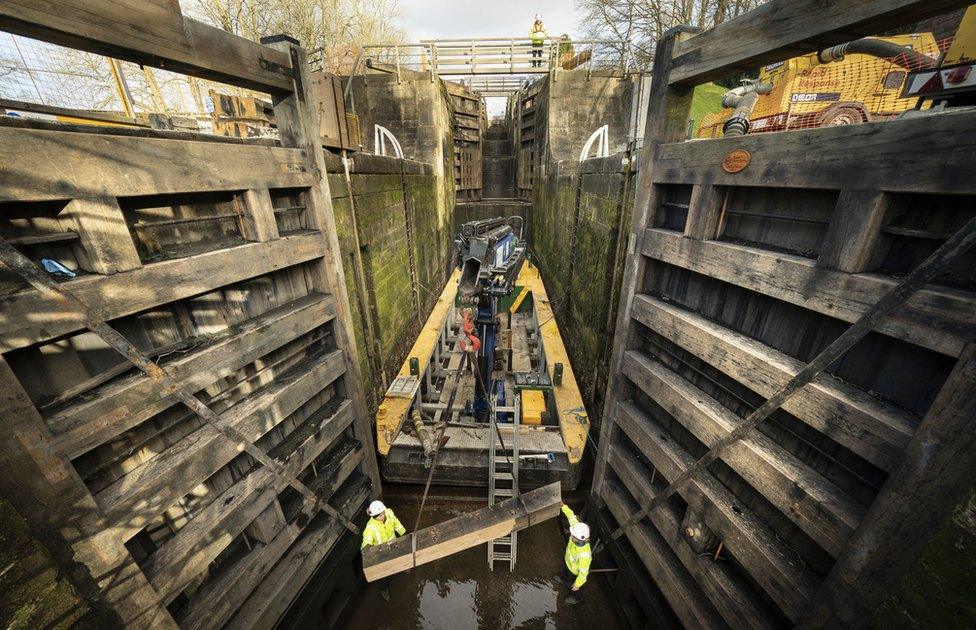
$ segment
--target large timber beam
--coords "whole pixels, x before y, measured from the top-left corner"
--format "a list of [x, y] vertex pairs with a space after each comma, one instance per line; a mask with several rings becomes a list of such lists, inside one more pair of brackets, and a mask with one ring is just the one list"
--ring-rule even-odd
[[[162, 366], [171, 376], [192, 391], [197, 391], [233, 373], [271, 351], [330, 321], [334, 316], [334, 301], [331, 296], [312, 294], [269, 311], [254, 319], [228, 329], [217, 339]], [[114, 381], [66, 408], [46, 418], [59, 449], [73, 459], [139, 424], [179, 401], [176, 397], [159, 388], [153, 380], [141, 373], [127, 379]]]
[[124, 197], [145, 195], [310, 186], [314, 179], [304, 151], [292, 148], [111, 135], [100, 133], [30, 129], [0, 126], [0, 154], [5, 156], [4, 168], [0, 170], [0, 201], [23, 202], [83, 198]]
[[[896, 468], [917, 425], [911, 416], [889, 404], [885, 404], [830, 375], [823, 374], [782, 405], [784, 410], [887, 472]], [[633, 304], [633, 316], [635, 320], [764, 397], [770, 395], [802, 369], [802, 362], [751, 338], [714, 323], [699, 315], [647, 295], [637, 295]]]
[[[846, 189], [856, 184], [859, 189], [932, 194], [973, 194], [976, 190], [973, 165], [967, 158], [976, 150], [976, 112], [947, 110], [936, 115], [838, 127], [825, 127], [792, 131], [788, 133], [766, 133], [696, 142], [679, 142], [662, 145], [651, 176], [655, 183], [839, 189]], [[747, 150], [752, 158], [745, 170], [729, 174], [722, 167], [723, 158], [732, 150]]]
[[[239, 446], [224, 438], [221, 432], [207, 424], [121, 478], [97, 494], [96, 499], [105, 512], [110, 524], [127, 540], [147, 525], [152, 518], [169, 507], [239, 454]], [[323, 356], [314, 358], [296, 366], [273, 383], [220, 414], [220, 424], [242, 433], [252, 441], [256, 441], [343, 374], [345, 368], [340, 351], [333, 351]]]
[[374, 581], [453, 554], [558, 516], [562, 505], [560, 484], [557, 482], [525, 493], [494, 505], [409, 534], [384, 545], [369, 547], [363, 551], [363, 565], [367, 581]]
[[[251, 243], [204, 253], [194, 256], [153, 263], [134, 270], [109, 276], [91, 275], [76, 278], [61, 285], [90, 309], [108, 321], [174, 301], [209, 292], [215, 289], [291, 266], [310, 261], [323, 256], [326, 247], [320, 234], [304, 233], [261, 243]], [[85, 314], [81, 309], [63, 306], [50, 294], [30, 288], [0, 299], [0, 353], [81, 330], [86, 327]]]
[[675, 46], [673, 64], [669, 79], [670, 84], [694, 85], [757, 69], [761, 66], [869, 35], [874, 35], [958, 8], [966, 6], [970, 2], [957, 0], [876, 0], [853, 2], [842, 0], [775, 0], [752, 11], [720, 25]]
[[[345, 355], [346, 373], [343, 382], [346, 396], [353, 402], [356, 421], [354, 427], [355, 437], [362, 442], [368, 452], [376, 452], [372, 424], [368, 415], [355, 333], [343, 268], [343, 257], [338, 238], [338, 232], [321, 138], [319, 114], [309, 75], [306, 55], [297, 42], [286, 37], [275, 37], [268, 40], [270, 46], [286, 53], [295, 60], [295, 66], [301, 69], [303, 79], [296, 83], [294, 92], [276, 95], [274, 99], [275, 118], [282, 146], [302, 149], [306, 155], [317, 178], [305, 196], [307, 208], [306, 215], [309, 227], [319, 231], [327, 250], [319, 261], [308, 267], [308, 279], [315, 290], [334, 295], [336, 307], [336, 324], [333, 328], [338, 346]], [[373, 494], [381, 493], [381, 481], [378, 464], [375, 457], [364, 458], [363, 467], [371, 481]]]
[[289, 55], [183, 16], [179, 0], [160, 0], [153, 2], [138, 0], [10, 0], [0, 3], [0, 30], [159, 68], [267, 92], [291, 91], [293, 84], [290, 75], [292, 60]]

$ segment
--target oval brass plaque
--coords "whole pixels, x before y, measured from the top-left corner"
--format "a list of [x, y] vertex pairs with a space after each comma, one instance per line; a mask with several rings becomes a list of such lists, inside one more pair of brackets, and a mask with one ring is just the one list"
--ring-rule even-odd
[[748, 150], [741, 149], [737, 149], [731, 151], [725, 155], [722, 161], [722, 167], [726, 172], [734, 174], [742, 171], [751, 163], [751, 155]]

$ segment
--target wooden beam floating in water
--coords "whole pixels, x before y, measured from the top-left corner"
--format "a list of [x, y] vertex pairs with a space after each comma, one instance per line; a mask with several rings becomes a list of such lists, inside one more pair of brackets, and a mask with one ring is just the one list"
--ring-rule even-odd
[[369, 547], [363, 550], [363, 565], [366, 579], [371, 582], [453, 554], [553, 518], [559, 515], [562, 502], [559, 481], [496, 504], [414, 532], [416, 546], [415, 551], [409, 534], [384, 545]]

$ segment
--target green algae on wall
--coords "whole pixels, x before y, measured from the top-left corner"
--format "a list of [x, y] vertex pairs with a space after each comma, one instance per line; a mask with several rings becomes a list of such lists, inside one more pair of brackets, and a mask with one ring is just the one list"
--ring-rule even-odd
[[939, 628], [945, 630], [976, 627], [976, 574], [972, 570], [976, 563], [976, 492], [972, 492], [942, 524], [932, 538], [925, 546], [916, 562], [909, 569], [876, 612], [868, 626], [878, 630]]
[[390, 379], [396, 374], [422, 324], [444, 286], [447, 272], [445, 263], [450, 226], [439, 217], [438, 200], [443, 194], [431, 165], [379, 156], [360, 154], [354, 158], [350, 177], [353, 195], [350, 203], [344, 173], [329, 174], [338, 234], [365, 391], [372, 408], [378, 404]]
[[630, 169], [624, 153], [583, 162], [567, 161], [550, 163], [544, 179], [537, 181], [534, 191], [532, 256], [541, 270], [593, 427], [598, 434], [613, 335], [620, 279], [624, 262], [624, 247], [630, 225]]
[[0, 624], [9, 629], [44, 628], [66, 628], [78, 623], [89, 613], [88, 607], [70, 583], [64, 576], [47, 550], [31, 533], [23, 517], [4, 499], [0, 497]]

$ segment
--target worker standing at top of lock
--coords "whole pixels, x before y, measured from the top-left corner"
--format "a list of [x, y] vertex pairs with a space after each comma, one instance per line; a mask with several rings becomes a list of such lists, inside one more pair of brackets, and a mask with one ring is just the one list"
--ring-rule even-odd
[[[363, 537], [360, 549], [375, 545], [383, 544], [392, 541], [398, 536], [406, 535], [406, 530], [392, 510], [388, 508], [379, 500], [373, 500], [366, 509], [370, 518], [363, 530]], [[388, 602], [390, 598], [388, 579], [380, 580], [381, 595]]]
[[533, 59], [532, 64], [533, 67], [542, 67], [543, 48], [545, 41], [550, 37], [542, 20], [542, 14], [536, 13], [534, 22], [529, 32], [529, 36], [531, 40], [533, 49], [532, 54]]
[[581, 602], [582, 597], [581, 588], [586, 583], [592, 560], [592, 554], [589, 542], [590, 534], [590, 527], [578, 519], [573, 511], [564, 503], [561, 507], [562, 513], [567, 517], [570, 527], [570, 535], [565, 554], [565, 561], [566, 569], [569, 574], [567, 578], [571, 583], [571, 592], [565, 601], [571, 605]]

